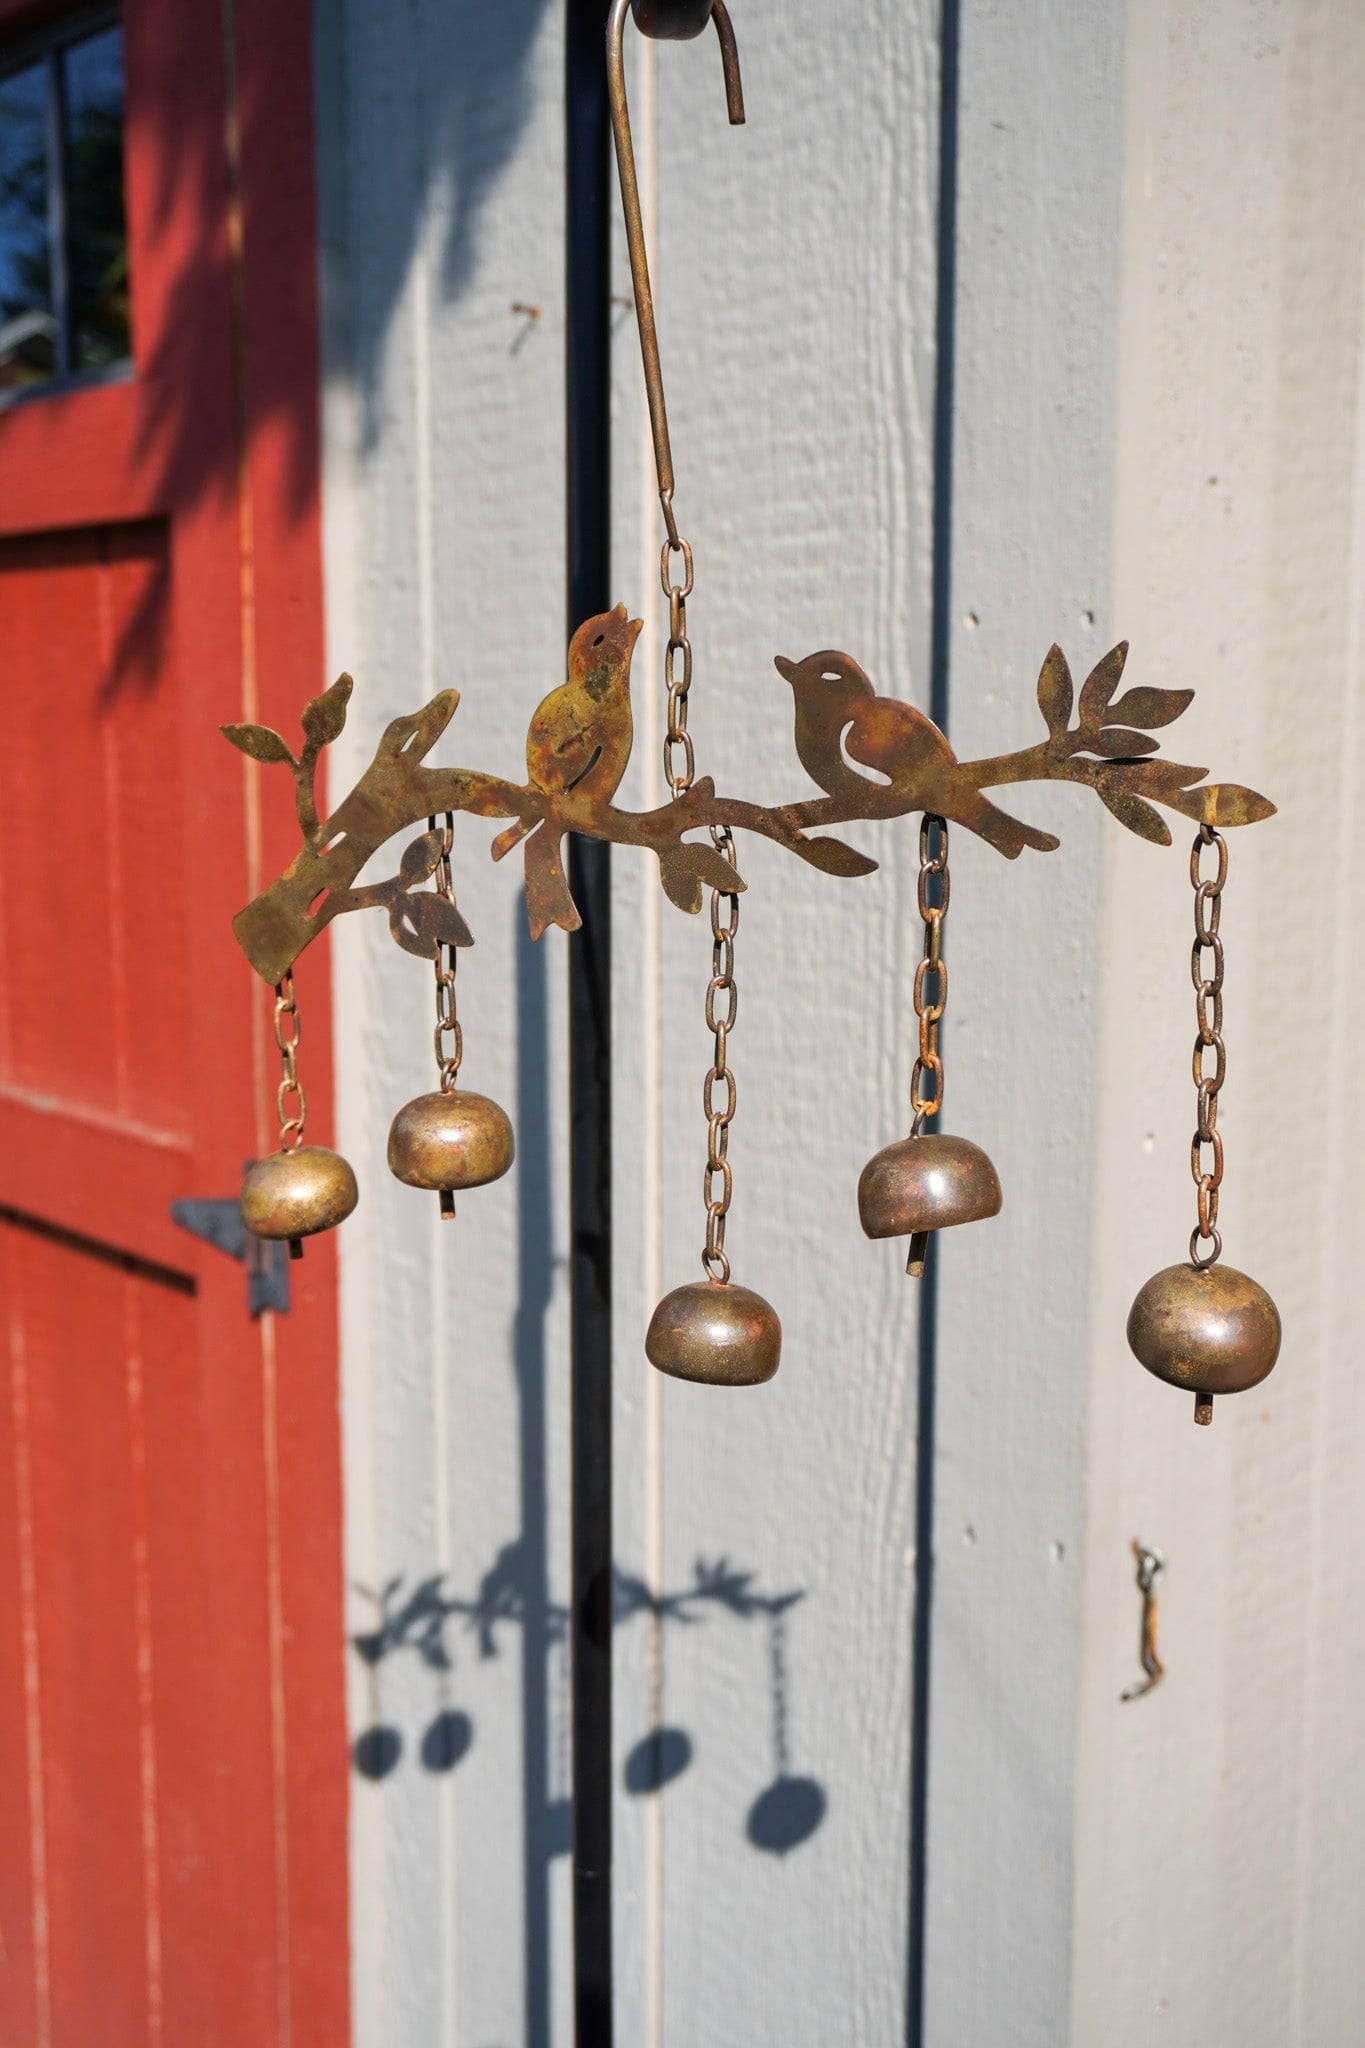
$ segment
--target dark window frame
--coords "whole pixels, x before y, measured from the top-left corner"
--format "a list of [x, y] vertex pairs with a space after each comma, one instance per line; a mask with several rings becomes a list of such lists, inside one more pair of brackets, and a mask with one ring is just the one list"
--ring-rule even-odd
[[60, 11], [12, 37], [0, 38], [0, 81], [35, 64], [43, 65], [46, 97], [46, 140], [49, 169], [47, 222], [50, 245], [52, 316], [56, 324], [56, 366], [53, 376], [31, 386], [0, 392], [0, 410], [85, 388], [129, 380], [134, 373], [131, 330], [128, 356], [111, 363], [79, 370], [72, 368], [72, 323], [67, 225], [66, 103], [62, 59], [71, 48], [97, 33], [123, 26], [123, 6], [104, 0], [100, 3]]

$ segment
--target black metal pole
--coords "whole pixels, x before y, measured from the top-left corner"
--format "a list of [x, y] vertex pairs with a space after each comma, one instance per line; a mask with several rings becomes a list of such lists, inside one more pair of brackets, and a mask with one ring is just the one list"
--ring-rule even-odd
[[[576, 2048], [609, 2048], [613, 2038], [611, 1853], [612, 1845], [611, 1637], [612, 1621], [611, 1122], [611, 955], [609, 847], [572, 835], [568, 878], [583, 924], [569, 944], [569, 1031], [571, 1184], [571, 1427], [574, 2008]], [[568, 0], [566, 59], [566, 492], [568, 630], [609, 605], [610, 423], [610, 131], [605, 68], [605, 0]]]

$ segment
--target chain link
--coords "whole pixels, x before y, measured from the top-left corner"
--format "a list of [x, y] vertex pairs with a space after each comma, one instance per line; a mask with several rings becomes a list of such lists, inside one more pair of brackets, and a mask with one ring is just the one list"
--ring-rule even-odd
[[[448, 1094], [454, 1092], [462, 1055], [462, 1030], [457, 1018], [456, 999], [457, 950], [454, 945], [438, 944], [435, 955], [435, 1008], [436, 1022], [433, 1038], [441, 1091]], [[447, 812], [441, 832], [440, 854], [434, 877], [435, 891], [452, 905], [456, 902], [450, 857], [454, 834], [454, 814]], [[428, 819], [429, 831], [437, 830], [437, 819], [433, 816]], [[443, 1042], [448, 1036], [451, 1041], [448, 1049]]]
[[[729, 1280], [730, 1266], [724, 1247], [727, 1216], [732, 1196], [732, 1168], [728, 1158], [729, 1128], [737, 1108], [737, 1082], [727, 1060], [728, 1035], [737, 1021], [738, 991], [734, 975], [734, 942], [739, 923], [739, 894], [733, 891], [711, 891], [712, 971], [706, 994], [705, 1019], [713, 1034], [713, 1063], [704, 1081], [703, 1104], [708, 1123], [708, 1153], [703, 1185], [707, 1220], [703, 1265], [709, 1277], [723, 1283]], [[732, 868], [736, 866], [732, 832], [728, 826], [711, 827], [712, 842]], [[717, 1103], [716, 1090], [724, 1084], [724, 1100]]]
[[[939, 1027], [946, 1007], [949, 969], [941, 954], [943, 923], [949, 906], [948, 829], [945, 818], [928, 812], [922, 817], [919, 842], [920, 862], [917, 890], [918, 910], [925, 927], [922, 957], [916, 967], [913, 990], [914, 1007], [918, 1021], [918, 1048], [911, 1079], [912, 1137], [921, 1135], [926, 1120], [942, 1108], [945, 1071], [938, 1050]], [[926, 982], [933, 976], [933, 1000], [926, 995]]]
[[301, 1038], [301, 1024], [298, 1013], [292, 970], [288, 969], [275, 988], [274, 1034], [281, 1055], [282, 1077], [277, 1090], [277, 1112], [280, 1124], [280, 1144], [283, 1151], [294, 1151], [301, 1144], [306, 1121], [306, 1098], [297, 1074], [297, 1051]]
[[[1224, 955], [1219, 933], [1222, 894], [1227, 874], [1228, 859], [1225, 839], [1210, 825], [1202, 825], [1192, 845], [1190, 875], [1195, 894], [1195, 936], [1191, 953], [1191, 979], [1196, 992], [1197, 1035], [1192, 1056], [1192, 1075], [1197, 1093], [1197, 1127], [1191, 1142], [1191, 1169], [1197, 1192], [1197, 1223], [1189, 1241], [1192, 1264], [1201, 1269], [1212, 1266], [1221, 1255], [1222, 1241], [1217, 1226], [1220, 1187], [1224, 1169], [1223, 1142], [1217, 1128], [1218, 1097], [1226, 1076], [1226, 1051], [1222, 1035]], [[1211, 880], [1201, 875], [1201, 853], [1208, 846], [1217, 848], [1217, 869]], [[1211, 971], [1206, 972], [1205, 953], [1211, 955]]]
[[[660, 561], [660, 584], [669, 605], [669, 631], [665, 649], [664, 674], [667, 697], [667, 724], [663, 750], [663, 772], [675, 800], [693, 785], [696, 758], [688, 729], [688, 698], [692, 677], [693, 655], [687, 632], [686, 600], [693, 588], [694, 575], [692, 551], [688, 541], [668, 539], [662, 546]], [[682, 582], [676, 583], [671, 578], [670, 555], [680, 550], [683, 564]]]

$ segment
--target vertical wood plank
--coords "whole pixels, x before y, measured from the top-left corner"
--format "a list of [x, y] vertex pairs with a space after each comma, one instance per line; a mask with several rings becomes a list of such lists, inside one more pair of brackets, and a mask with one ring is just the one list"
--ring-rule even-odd
[[[388, 1123], [403, 1100], [432, 1087], [432, 974], [359, 919], [336, 940], [342, 1140], [361, 1177], [365, 1243], [343, 1266], [348, 1573], [355, 1635], [376, 1634], [375, 1592], [396, 1579], [390, 1611], [419, 1596], [418, 1620], [370, 1664], [351, 1654], [352, 1729], [362, 1770], [354, 1777], [352, 1965], [358, 2040], [551, 2043], [563, 2039], [568, 1988], [562, 1607], [566, 1594], [563, 935], [530, 948], [516, 879], [487, 858], [492, 829], [464, 819], [457, 825], [455, 884], [477, 943], [459, 962], [465, 1084], [501, 1100], [516, 1123], [518, 1159], [509, 1178], [461, 1200], [456, 1224], [439, 1224], [436, 1204], [391, 1180], [383, 1158]], [[333, 61], [320, 73], [328, 388], [323, 430], [331, 659], [356, 673], [357, 691], [334, 773], [352, 779], [389, 717], [449, 684], [464, 694], [442, 754], [509, 775], [520, 772], [529, 712], [563, 672], [562, 22], [557, 11], [526, 3], [479, 16], [424, 3], [402, 12], [349, 0], [328, 10]]]
[[[1109, 849], [1106, 926], [1125, 935], [1106, 963], [1096, 1241], [1113, 1248], [1096, 1270], [1076, 1886], [1074, 2038], [1133, 2044], [1174, 2037], [1300, 2047], [1354, 2036], [1363, 1993], [1354, 1901], [1362, 1884], [1359, 1652], [1353, 1581], [1362, 1527], [1357, 1476], [1361, 1394], [1354, 1366], [1355, 1172], [1363, 1131], [1351, 1070], [1351, 1018], [1361, 999], [1361, 665], [1363, 429], [1360, 152], [1365, 135], [1365, 27], [1354, 10], [1299, 0], [1268, 15], [1232, 5], [1130, 8], [1122, 430], [1117, 474], [1118, 594], [1151, 680], [1195, 684], [1190, 754], [1269, 792], [1281, 815], [1233, 836], [1224, 917], [1229, 1078], [1219, 1106], [1228, 1164], [1220, 1218], [1229, 1262], [1260, 1277], [1279, 1300], [1286, 1337], [1277, 1373], [1257, 1392], [1218, 1404], [1212, 1430], [1192, 1430], [1183, 1402], [1133, 1368], [1121, 1340], [1128, 1298], [1148, 1271], [1179, 1256], [1194, 1208], [1187, 1161], [1193, 1012], [1185, 961], [1192, 907], [1182, 859], [1150, 875], [1138, 849]], [[1118, 1706], [1132, 1667], [1137, 1611], [1125, 1544], [1137, 1532], [1169, 1558], [1160, 1611], [1167, 1681], [1148, 1701]]]
[[[1093, 1137], [1098, 1063], [1095, 1022], [1105, 936], [1100, 920], [1100, 845], [1111, 824], [1084, 791], [1029, 789], [1003, 793], [1023, 817], [1060, 835], [1061, 851], [1007, 865], [963, 832], [953, 836], [953, 897], [946, 944], [953, 984], [946, 1026], [946, 1127], [985, 1144], [999, 1170], [1005, 1203], [998, 1220], [951, 1234], [940, 1248], [924, 2040], [1028, 2048], [1057, 2042], [1070, 1970], [1076, 1680], [1081, 1649], [1079, 1594], [1089, 1333], [1085, 1276], [1092, 1260]], [[958, 133], [949, 734], [960, 755], [996, 752], [1041, 734], [1033, 684], [1050, 641], [1060, 639], [1078, 676], [1120, 635], [1109, 593], [1124, 9], [1109, 4], [1078, 12], [990, 5], [962, 9]]]
[[[617, 1374], [645, 1462], [617, 1523], [622, 1563], [649, 1576], [655, 1595], [697, 1594], [699, 1565], [726, 1570], [680, 1617], [622, 1625], [618, 1667], [638, 1720], [617, 1719], [623, 1757], [660, 1721], [682, 1770], [651, 1799], [623, 1791], [618, 1833], [632, 1844], [640, 1889], [636, 1979], [619, 1993], [649, 2042], [897, 2040], [904, 2025], [915, 1303], [896, 1262], [864, 1244], [854, 1192], [861, 1163], [906, 1118], [912, 886], [897, 855], [903, 836], [850, 834], [889, 862], [882, 876], [851, 891], [741, 836], [740, 1018], [729, 1048], [740, 1086], [729, 1241], [737, 1278], [773, 1301], [787, 1329], [783, 1365], [771, 1387], [743, 1394], [654, 1381], [642, 1359], [643, 1324], [658, 1292], [700, 1272], [709, 929], [657, 899], [657, 875], [643, 862], [618, 885], [622, 929], [632, 917], [647, 971], [620, 977], [642, 1113], [633, 1161], [639, 1226], [622, 1291]], [[688, 612], [697, 654], [691, 718], [700, 772], [773, 800], [802, 793], [789, 696], [772, 656], [848, 645], [890, 689], [922, 693], [927, 642], [929, 421], [932, 394], [935, 10], [875, 7], [854, 32], [814, 5], [752, 9], [736, 20], [750, 120], [728, 130], [714, 39], [657, 49], [657, 300], [683, 528], [696, 550], [697, 586]], [[661, 625], [657, 594], [658, 509], [645, 457], [634, 323], [623, 314], [618, 376], [639, 485], [621, 509], [623, 596], [649, 620], [637, 657], [636, 701], [649, 707], [651, 753], [632, 797], [658, 784]]]

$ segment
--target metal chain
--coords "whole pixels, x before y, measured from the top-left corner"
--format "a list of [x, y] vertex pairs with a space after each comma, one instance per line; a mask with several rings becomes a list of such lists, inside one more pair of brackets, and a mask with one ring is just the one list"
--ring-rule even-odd
[[[433, 1041], [442, 1093], [454, 1093], [462, 1056], [462, 1030], [457, 1018], [456, 1001], [457, 951], [455, 945], [437, 944], [435, 956], [435, 1026]], [[453, 846], [453, 814], [447, 811], [441, 834], [440, 853], [434, 879], [436, 893], [453, 905], [455, 900], [450, 854]], [[438, 830], [435, 816], [428, 820], [429, 830]], [[448, 1035], [451, 1041], [448, 1050], [442, 1042]]]
[[[912, 1137], [921, 1135], [926, 1120], [941, 1109], [944, 1091], [944, 1069], [938, 1049], [939, 1026], [945, 1011], [948, 986], [948, 966], [941, 956], [942, 928], [949, 904], [948, 830], [945, 818], [926, 812], [921, 821], [919, 846], [918, 909], [925, 928], [922, 956], [916, 967], [913, 990], [914, 1006], [918, 1021], [919, 1045], [911, 1079]], [[926, 981], [934, 975], [934, 997], [931, 1002], [926, 995]], [[923, 1092], [927, 1076], [931, 1092]]]
[[[686, 601], [694, 586], [692, 547], [685, 539], [668, 539], [662, 546], [660, 562], [660, 584], [669, 604], [669, 631], [666, 647], [664, 669], [667, 698], [667, 727], [663, 750], [664, 775], [675, 800], [691, 787], [695, 772], [694, 746], [688, 732], [688, 694], [691, 686], [693, 655], [687, 632]], [[674, 584], [670, 576], [670, 556], [676, 550], [682, 551], [683, 581]], [[680, 766], [674, 757], [679, 747], [682, 751]]]
[[[711, 890], [712, 970], [705, 999], [705, 1021], [713, 1036], [713, 1063], [704, 1081], [703, 1105], [708, 1125], [708, 1150], [703, 1186], [707, 1223], [702, 1262], [708, 1277], [724, 1285], [730, 1278], [730, 1264], [724, 1248], [727, 1217], [733, 1192], [732, 1168], [728, 1158], [729, 1129], [737, 1108], [737, 1082], [727, 1060], [728, 1036], [737, 1019], [738, 991], [734, 976], [734, 942], [739, 922], [739, 897], [737, 891]], [[660, 555], [660, 583], [670, 608], [664, 667], [667, 698], [667, 725], [663, 753], [664, 774], [675, 801], [693, 785], [696, 758], [687, 723], [693, 659], [687, 628], [686, 603], [695, 583], [691, 545], [671, 529]], [[710, 827], [712, 843], [731, 868], [737, 867], [732, 831], [725, 825]], [[682, 555], [682, 581], [672, 581], [670, 558], [677, 551]], [[723, 1098], [717, 1102], [717, 1090], [723, 1086]]]
[[274, 1032], [282, 1063], [282, 1077], [277, 1090], [277, 1112], [280, 1122], [280, 1144], [283, 1151], [294, 1151], [301, 1144], [306, 1120], [306, 1098], [297, 1074], [297, 1050], [301, 1037], [301, 1024], [298, 1013], [292, 972], [290, 968], [275, 988]]
[[[739, 896], [737, 892], [712, 890], [710, 915], [713, 938], [712, 974], [706, 993], [705, 1017], [714, 1039], [713, 1063], [704, 1082], [703, 1104], [708, 1123], [708, 1153], [703, 1185], [707, 1220], [703, 1265], [710, 1279], [726, 1283], [731, 1269], [724, 1248], [727, 1215], [732, 1197], [732, 1170], [728, 1157], [729, 1128], [737, 1107], [737, 1082], [727, 1062], [727, 1038], [737, 1019], [738, 991], [734, 976], [734, 941], [739, 922]], [[712, 827], [712, 842], [732, 868], [736, 865], [732, 834], [728, 826]], [[724, 1083], [724, 1100], [718, 1104], [715, 1090]]]
[[[1226, 1052], [1222, 1035], [1224, 956], [1219, 932], [1222, 893], [1227, 875], [1227, 843], [1212, 826], [1202, 825], [1191, 850], [1190, 874], [1195, 893], [1195, 935], [1191, 955], [1191, 977], [1196, 993], [1197, 1036], [1192, 1055], [1192, 1073], [1197, 1092], [1197, 1127], [1191, 1143], [1191, 1168], [1197, 1191], [1197, 1223], [1190, 1240], [1190, 1261], [1201, 1270], [1213, 1265], [1222, 1253], [1222, 1241], [1217, 1226], [1219, 1192], [1224, 1170], [1223, 1141], [1217, 1129], [1218, 1096], [1226, 1076]], [[1211, 880], [1201, 876], [1201, 854], [1208, 845], [1217, 848], [1217, 871]], [[1204, 952], [1212, 955], [1212, 973], [1205, 973]], [[1213, 1069], [1208, 1066], [1208, 1052], [1213, 1051]], [[1212, 1247], [1206, 1253], [1199, 1248], [1204, 1241]], [[1211, 1158], [1206, 1165], [1204, 1148], [1208, 1146]]]

